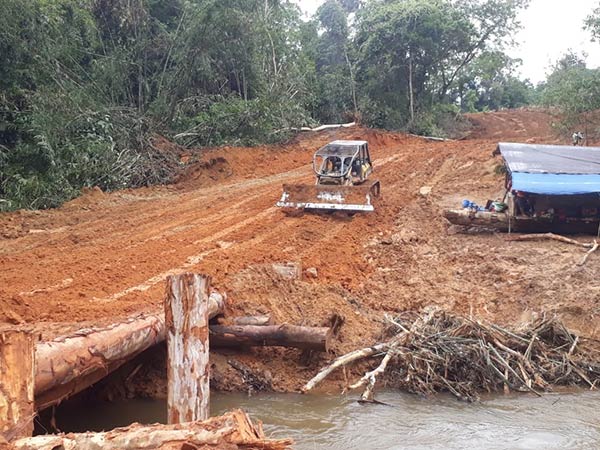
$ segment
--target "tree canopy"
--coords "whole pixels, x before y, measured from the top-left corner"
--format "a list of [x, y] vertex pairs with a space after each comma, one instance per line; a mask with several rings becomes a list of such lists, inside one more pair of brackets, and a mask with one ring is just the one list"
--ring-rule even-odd
[[358, 120], [367, 125], [442, 134], [444, 118], [465, 111], [525, 104], [529, 86], [516, 79], [511, 68], [516, 64], [502, 53], [518, 25], [517, 12], [527, 6], [527, 0], [325, 0], [311, 20], [304, 20], [297, 5], [288, 0], [16, 0], [4, 0], [0, 26], [0, 209], [53, 207], [76, 195], [82, 187], [96, 185], [106, 190], [171, 181], [180, 161], [153, 146], [153, 137], [161, 134], [185, 146], [205, 146], [235, 143], [271, 142], [287, 137], [289, 128], [320, 123]]

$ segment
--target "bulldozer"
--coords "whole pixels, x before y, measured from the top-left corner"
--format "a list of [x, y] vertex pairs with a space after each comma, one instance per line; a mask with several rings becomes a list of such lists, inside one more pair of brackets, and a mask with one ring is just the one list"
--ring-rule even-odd
[[282, 196], [276, 205], [287, 210], [316, 210], [358, 212], [367, 212], [374, 211], [373, 199], [380, 195], [380, 181], [368, 179], [373, 172], [373, 167], [370, 156], [367, 142], [359, 140], [337, 140], [327, 144], [314, 153], [312, 166], [316, 177], [316, 183], [312, 185], [298, 185], [284, 184]]

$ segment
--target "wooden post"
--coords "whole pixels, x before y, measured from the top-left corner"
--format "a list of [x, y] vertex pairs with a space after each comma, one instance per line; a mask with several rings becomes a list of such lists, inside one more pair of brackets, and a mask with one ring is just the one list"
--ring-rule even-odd
[[31, 436], [33, 431], [34, 405], [34, 348], [33, 335], [29, 332], [18, 330], [5, 330], [0, 333], [0, 438], [9, 441], [22, 437]]
[[209, 415], [209, 350], [208, 307], [210, 277], [189, 273], [167, 277], [165, 305], [165, 320], [168, 355], [167, 369], [168, 375], [168, 423], [173, 424], [185, 422], [207, 420]]

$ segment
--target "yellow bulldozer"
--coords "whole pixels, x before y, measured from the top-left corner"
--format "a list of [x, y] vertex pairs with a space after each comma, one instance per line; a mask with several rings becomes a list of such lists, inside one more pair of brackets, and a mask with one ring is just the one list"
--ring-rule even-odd
[[367, 142], [358, 140], [335, 140], [316, 151], [313, 157], [313, 170], [316, 176], [316, 183], [312, 185], [298, 185], [284, 184], [281, 198], [276, 205], [282, 208], [290, 210], [326, 210], [333, 211], [366, 212], [374, 211], [373, 199], [380, 195], [380, 182], [376, 180], [368, 180], [373, 170]]

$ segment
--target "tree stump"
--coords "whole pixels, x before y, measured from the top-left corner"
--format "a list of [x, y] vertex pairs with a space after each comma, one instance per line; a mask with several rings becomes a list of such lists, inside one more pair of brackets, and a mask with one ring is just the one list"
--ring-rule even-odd
[[33, 335], [29, 332], [18, 330], [5, 330], [0, 333], [0, 436], [7, 442], [17, 438], [31, 436], [33, 431], [34, 405], [34, 346]]
[[167, 282], [165, 304], [165, 320], [168, 355], [167, 369], [168, 381], [168, 424], [207, 420], [209, 415], [209, 334], [208, 327], [209, 291], [210, 277], [187, 273], [168, 277]]

